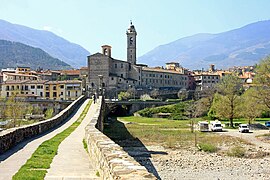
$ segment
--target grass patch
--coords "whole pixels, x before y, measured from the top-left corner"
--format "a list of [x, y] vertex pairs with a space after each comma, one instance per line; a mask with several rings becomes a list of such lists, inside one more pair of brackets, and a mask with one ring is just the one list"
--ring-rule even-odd
[[227, 153], [228, 156], [237, 157], [239, 157], [240, 158], [245, 156], [246, 152], [245, 148], [244, 148], [240, 146], [237, 146], [230, 148]]
[[80, 124], [86, 115], [90, 107], [92, 101], [90, 101], [86, 106], [78, 119], [70, 126], [62, 132], [56, 135], [50, 139], [42, 143], [27, 161], [12, 178], [14, 180], [35, 180], [44, 179], [48, 169], [50, 168], [50, 165], [54, 157], [57, 153], [58, 148], [61, 142], [73, 132]]
[[213, 144], [205, 143], [199, 143], [198, 146], [199, 150], [203, 150], [201, 151], [212, 153], [217, 152], [218, 148]]
[[[190, 120], [172, 120], [161, 118], [150, 118], [129, 116], [119, 118], [120, 121], [114, 121], [104, 128], [104, 133], [114, 141], [121, 145], [126, 146], [128, 141], [133, 141], [139, 139], [143, 144], [148, 145], [161, 145], [165, 147], [172, 148], [187, 148], [194, 147], [195, 142], [195, 138], [194, 133], [191, 133], [190, 126]], [[210, 144], [214, 145], [215, 147], [228, 146], [242, 144], [248, 144], [240, 138], [228, 136], [223, 136], [216, 133], [208, 133], [196, 132], [197, 144], [201, 143]], [[202, 119], [194, 119], [196, 124], [196, 122]]]
[[85, 149], [87, 153], [89, 153], [88, 150], [88, 146], [85, 139], [84, 138], [82, 142], [83, 142], [84, 149]]
[[100, 177], [100, 174], [98, 170], [96, 173], [96, 176]]
[[144, 117], [153, 117], [154, 114], [163, 113], [171, 113], [169, 119], [180, 120], [185, 119], [189, 119], [187, 118], [188, 114], [186, 112], [186, 108], [190, 105], [190, 101], [186, 101], [184, 102], [180, 102], [176, 104], [163, 106], [152, 108], [146, 108], [137, 112], [140, 115]]

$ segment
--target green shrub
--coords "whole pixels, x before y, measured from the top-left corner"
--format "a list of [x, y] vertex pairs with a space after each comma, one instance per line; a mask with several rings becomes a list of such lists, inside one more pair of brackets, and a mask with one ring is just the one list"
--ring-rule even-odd
[[240, 157], [244, 157], [246, 152], [245, 148], [244, 148], [240, 146], [237, 146], [233, 147], [230, 149], [229, 150], [227, 153], [228, 156], [237, 157], [242, 158]]
[[175, 120], [183, 119], [187, 119], [186, 116], [186, 108], [189, 106], [190, 102], [188, 101], [186, 102], [181, 102], [176, 104], [163, 106], [152, 108], [146, 108], [137, 112], [140, 115], [144, 117], [153, 117], [154, 114], [163, 113], [169, 113], [173, 114], [168, 118], [173, 119], [177, 119]]
[[203, 150], [201, 151], [212, 153], [217, 151], [218, 149], [215, 145], [207, 143], [199, 143], [198, 146], [199, 150]]

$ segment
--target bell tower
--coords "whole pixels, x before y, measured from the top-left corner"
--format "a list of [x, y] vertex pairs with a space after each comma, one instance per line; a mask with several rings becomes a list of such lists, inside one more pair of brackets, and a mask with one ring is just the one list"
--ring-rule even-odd
[[130, 27], [128, 29], [126, 33], [127, 37], [127, 62], [131, 63], [129, 64], [135, 65], [136, 63], [136, 39], [137, 33], [135, 29], [135, 27], [132, 23], [132, 20], [130, 23]]

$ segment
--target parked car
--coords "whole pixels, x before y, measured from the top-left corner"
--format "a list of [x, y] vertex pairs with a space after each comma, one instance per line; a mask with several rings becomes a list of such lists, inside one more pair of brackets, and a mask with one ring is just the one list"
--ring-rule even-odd
[[249, 132], [249, 128], [247, 124], [240, 124], [239, 127], [239, 132], [244, 133], [246, 132], [247, 134]]
[[266, 127], [270, 127], [270, 121], [266, 121], [265, 124]]

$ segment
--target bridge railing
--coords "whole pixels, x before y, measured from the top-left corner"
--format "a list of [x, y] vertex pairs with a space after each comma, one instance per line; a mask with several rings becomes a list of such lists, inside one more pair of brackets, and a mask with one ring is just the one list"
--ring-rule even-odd
[[5, 152], [18, 144], [23, 141], [27, 139], [43, 133], [57, 126], [66, 120], [74, 111], [85, 99], [85, 96], [81, 96], [76, 100], [72, 102], [69, 106], [60, 112], [60, 113], [49, 119], [29, 125], [8, 129], [1, 132], [0, 133], [0, 154], [4, 153]]
[[99, 99], [97, 108], [93, 117], [91, 120], [90, 124], [86, 127], [86, 131], [85, 138], [88, 146], [88, 150], [91, 161], [96, 168], [99, 172], [101, 179], [157, 179], [154, 175], [148, 172], [144, 166], [142, 166], [135, 160], [130, 156], [117, 144], [101, 132], [102, 128], [99, 126], [103, 124], [104, 108], [105, 104], [101, 97]]

